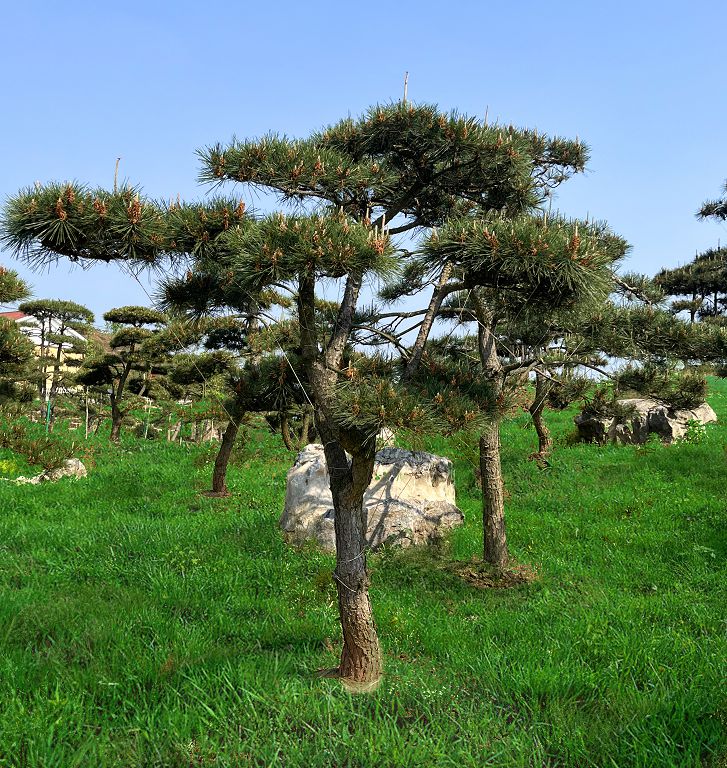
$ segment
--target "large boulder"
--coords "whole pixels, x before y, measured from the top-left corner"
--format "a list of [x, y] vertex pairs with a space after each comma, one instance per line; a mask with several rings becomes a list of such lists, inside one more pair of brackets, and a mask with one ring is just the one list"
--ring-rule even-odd
[[675, 409], [653, 399], [636, 398], [618, 400], [619, 405], [630, 410], [632, 414], [622, 419], [617, 417], [596, 415], [585, 411], [575, 417], [574, 421], [582, 441], [599, 443], [618, 442], [625, 444], [644, 444], [651, 434], [656, 434], [663, 442], [668, 443], [681, 439], [686, 435], [689, 423], [707, 424], [718, 421], [715, 412], [706, 402], [693, 409]]
[[[368, 516], [367, 543], [372, 550], [385, 542], [402, 546], [432, 543], [447, 531], [463, 522], [463, 513], [456, 507], [452, 464], [449, 459], [422, 452], [414, 452], [396, 448], [384, 448], [377, 452], [372, 481], [364, 497], [365, 510]], [[299, 453], [287, 476], [285, 509], [280, 519], [280, 526], [287, 541], [298, 545], [310, 540], [316, 541], [324, 551], [335, 552], [334, 511], [325, 456], [322, 445], [312, 444]]]

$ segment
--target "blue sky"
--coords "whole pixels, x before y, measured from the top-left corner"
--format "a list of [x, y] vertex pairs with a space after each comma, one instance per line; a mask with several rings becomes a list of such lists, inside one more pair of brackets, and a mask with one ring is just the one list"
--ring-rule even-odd
[[[129, 2], [123, 4], [26, 2], [4, 7], [0, 49], [3, 107], [0, 141], [3, 155], [0, 194], [3, 199], [35, 181], [75, 179], [94, 185], [112, 186], [116, 157], [121, 157], [120, 175], [155, 197], [200, 198], [207, 190], [196, 183], [199, 168], [194, 150], [211, 143], [275, 131], [298, 137], [372, 104], [401, 98], [404, 72], [409, 71], [409, 99], [490, 118], [586, 141], [593, 155], [586, 174], [562, 185], [554, 205], [568, 215], [604, 219], [633, 245], [627, 268], [653, 274], [659, 267], [682, 262], [727, 236], [727, 226], [694, 219], [701, 201], [717, 195], [727, 174], [723, 39], [727, 21], [725, 2], [474, 2], [301, 2], [237, 3]], [[63, 262], [43, 274], [32, 273], [3, 253], [0, 262], [17, 269], [33, 284], [35, 296], [78, 300], [99, 314], [116, 305], [149, 302], [141, 287], [114, 267], [98, 266], [84, 272]]]

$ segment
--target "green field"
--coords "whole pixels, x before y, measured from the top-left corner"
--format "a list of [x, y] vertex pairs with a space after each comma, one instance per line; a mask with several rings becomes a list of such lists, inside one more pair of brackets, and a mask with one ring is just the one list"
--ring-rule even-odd
[[[458, 500], [467, 520], [447, 545], [434, 552], [384, 552], [371, 558], [372, 598], [385, 655], [386, 677], [376, 694], [352, 697], [336, 681], [314, 677], [315, 669], [336, 665], [339, 641], [331, 556], [287, 548], [277, 528], [291, 456], [274, 435], [253, 431], [244, 462], [230, 469], [231, 499], [208, 499], [198, 494], [210, 484], [204, 449], [127, 438], [120, 448], [95, 440], [95, 465], [87, 479], [26, 488], [0, 481], [0, 766], [483, 766], [723, 766], [727, 760], [727, 491], [727, 385], [713, 380], [709, 400], [721, 419], [699, 443], [637, 448], [568, 445], [573, 413], [546, 413], [557, 443], [548, 469], [524, 460], [536, 445], [525, 412], [506, 423], [502, 432], [511, 554], [540, 574], [533, 583], [507, 589], [479, 589], [452, 573], [452, 560], [466, 561], [480, 552], [479, 501], [466, 446], [440, 438], [426, 447], [455, 459]], [[0, 466], [6, 477], [30, 472], [21, 460], [4, 451]]]

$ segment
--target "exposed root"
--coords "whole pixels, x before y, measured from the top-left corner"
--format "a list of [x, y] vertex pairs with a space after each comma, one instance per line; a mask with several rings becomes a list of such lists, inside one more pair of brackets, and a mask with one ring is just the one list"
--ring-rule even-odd
[[368, 681], [362, 682], [353, 680], [349, 678], [342, 677], [340, 673], [340, 667], [328, 669], [320, 669], [315, 672], [316, 677], [338, 679], [345, 690], [350, 693], [355, 694], [360, 694], [371, 693], [377, 690], [380, 684], [382, 678], [380, 677], [372, 681]]

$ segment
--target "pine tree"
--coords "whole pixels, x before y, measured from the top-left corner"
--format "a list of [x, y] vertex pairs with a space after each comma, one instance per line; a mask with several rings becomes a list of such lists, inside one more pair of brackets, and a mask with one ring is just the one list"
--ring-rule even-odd
[[[478, 325], [477, 345], [483, 377], [489, 383], [492, 418], [479, 437], [480, 468], [483, 497], [484, 560], [499, 569], [506, 567], [509, 559], [505, 528], [504, 491], [501, 468], [499, 426], [505, 400], [506, 378], [526, 369], [538, 360], [523, 360], [501, 347], [502, 337], [497, 334], [500, 324], [523, 313], [544, 319], [555, 310], [576, 305], [581, 301], [607, 297], [615, 264], [624, 255], [625, 243], [601, 225], [523, 214], [516, 217], [492, 215], [484, 219], [453, 220], [427, 240], [424, 249], [425, 258], [436, 264], [453, 266], [453, 271], [463, 274], [463, 286], [471, 298], [472, 314]], [[549, 340], [547, 326], [541, 342]]]
[[51, 426], [55, 418], [57, 392], [67, 388], [72, 377], [72, 369], [80, 365], [86, 350], [86, 342], [82, 332], [87, 332], [94, 320], [94, 315], [88, 308], [75, 302], [58, 299], [34, 299], [19, 305], [19, 310], [34, 318], [39, 326], [39, 350], [37, 360], [38, 369], [39, 395], [43, 402], [42, 415], [47, 414]]
[[[33, 345], [19, 329], [15, 322], [1, 318], [0, 323], [0, 404], [27, 397], [28, 391], [21, 386], [33, 376], [30, 368], [33, 357]], [[30, 289], [19, 277], [16, 272], [0, 266], [0, 305], [15, 302], [26, 297]]]
[[710, 248], [695, 257], [691, 262], [679, 267], [661, 270], [654, 279], [668, 297], [672, 297], [671, 310], [676, 313], [687, 310], [692, 323], [697, 319], [707, 319], [714, 322], [727, 315], [727, 248]]
[[[215, 203], [199, 207], [199, 214], [181, 227], [172, 209], [143, 200], [135, 189], [112, 193], [70, 185], [55, 185], [27, 191], [8, 201], [3, 222], [3, 241], [30, 262], [43, 264], [62, 255], [78, 261], [122, 259], [141, 265], [161, 262], [165, 257], [188, 258], [213, 248], [217, 259], [226, 247], [232, 258], [227, 277], [254, 298], [270, 288], [292, 291], [295, 309], [290, 318], [297, 326], [305, 385], [314, 409], [315, 425], [325, 449], [334, 501], [337, 554], [335, 575], [344, 642], [338, 676], [365, 687], [376, 683], [381, 673], [382, 659], [369, 599], [366, 560], [366, 524], [362, 501], [373, 470], [376, 431], [390, 413], [405, 414], [408, 427], [427, 421], [427, 404], [416, 404], [410, 396], [397, 394], [396, 381], [383, 375], [378, 362], [354, 356], [350, 345], [370, 319], [378, 324], [382, 314], [362, 318], [358, 305], [365, 280], [390, 277], [408, 258], [404, 249], [395, 253], [390, 237], [406, 233], [422, 234], [454, 218], [469, 225], [492, 212], [511, 218], [533, 211], [545, 201], [550, 189], [584, 166], [588, 151], [583, 144], [440, 112], [436, 107], [402, 103], [372, 108], [362, 119], [345, 121], [297, 142], [272, 135], [262, 139], [214, 146], [201, 152], [203, 181], [233, 181], [277, 192], [284, 203], [300, 204], [304, 213], [288, 216], [280, 214], [249, 222], [242, 207]], [[404, 379], [414, 378], [438, 307], [445, 296], [459, 289], [475, 289], [486, 321], [490, 315], [480, 291], [493, 289], [484, 262], [475, 269], [482, 283], [449, 279], [475, 265], [466, 263], [477, 247], [455, 248], [442, 260], [431, 249], [429, 262], [419, 272], [414, 261], [404, 273], [415, 292], [432, 285], [434, 293], [422, 318]], [[544, 300], [559, 290], [572, 290], [568, 278], [601, 268], [599, 257], [591, 252], [592, 234], [585, 225], [582, 249], [572, 226], [552, 227], [553, 242], [565, 248], [564, 281], [559, 282], [541, 249], [529, 261]], [[512, 246], [509, 257], [492, 268], [524, 288], [525, 272], [515, 265], [524, 254]], [[340, 300], [323, 309], [315, 291], [322, 282], [339, 281]], [[539, 224], [518, 219], [518, 226], [537, 238]], [[489, 353], [482, 358], [493, 364], [493, 382], [500, 376]]]
[[110, 310], [104, 314], [103, 319], [117, 327], [109, 342], [113, 351], [85, 360], [76, 377], [77, 382], [85, 386], [103, 386], [107, 388], [111, 409], [112, 426], [109, 439], [117, 443], [120, 439], [121, 428], [128, 409], [125, 404], [130, 376], [134, 373], [148, 372], [152, 366], [154, 358], [148, 352], [145, 343], [152, 339], [155, 331], [145, 326], [161, 326], [166, 319], [163, 313], [149, 308], [136, 306], [127, 306]]

